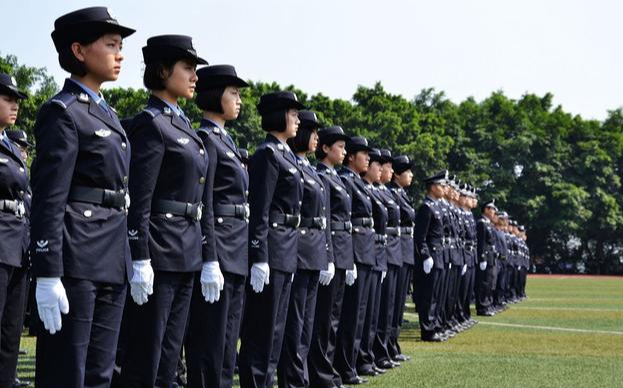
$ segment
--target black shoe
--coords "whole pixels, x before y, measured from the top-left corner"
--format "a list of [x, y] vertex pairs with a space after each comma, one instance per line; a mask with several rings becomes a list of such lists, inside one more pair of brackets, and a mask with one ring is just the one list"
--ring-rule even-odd
[[436, 333], [434, 334], [430, 335], [423, 335], [421, 338], [422, 341], [427, 342], [440, 342], [444, 341], [440, 335]]
[[376, 366], [374, 366], [373, 369], [375, 371], [380, 375], [385, 374], [387, 371], [384, 369], [379, 368]]
[[373, 369], [368, 369], [366, 370], [358, 370], [357, 373], [362, 376], [376, 377], [380, 374]]
[[388, 361], [395, 367], [393, 368], [400, 367], [401, 367], [401, 364], [398, 362], [392, 361]]
[[18, 355], [26, 355], [28, 353], [27, 350], [21, 349], [18, 351]]
[[16, 377], [12, 385], [13, 388], [20, 388], [27, 387], [31, 385], [31, 383], [26, 381], [22, 381], [17, 378]]
[[384, 369], [392, 369], [396, 367], [391, 361], [387, 360], [384, 360], [377, 363], [377, 367]]
[[343, 380], [344, 383], [352, 385], [356, 385], [368, 383], [368, 379], [362, 378], [358, 376], [355, 376], [355, 377], [351, 379], [347, 379]]
[[392, 359], [393, 361], [404, 362], [411, 360], [411, 357], [408, 356], [403, 354], [399, 354]]

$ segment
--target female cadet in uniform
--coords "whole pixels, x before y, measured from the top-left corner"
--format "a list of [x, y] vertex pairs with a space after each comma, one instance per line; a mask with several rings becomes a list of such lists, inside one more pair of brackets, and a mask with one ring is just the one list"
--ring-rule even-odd
[[391, 181], [394, 173], [393, 166], [393, 161], [390, 150], [382, 149], [381, 153], [384, 159], [382, 166], [381, 182], [377, 187], [382, 201], [388, 212], [388, 222], [386, 231], [387, 239], [386, 251], [387, 259], [387, 272], [381, 286], [377, 330], [373, 347], [375, 363], [379, 368], [387, 369], [395, 366], [389, 351], [389, 341], [396, 297], [397, 278], [403, 264], [400, 233], [400, 218], [401, 214], [400, 205], [389, 188], [385, 186]]
[[[324, 183], [306, 157], [307, 153], [316, 152], [318, 141], [317, 130], [321, 125], [313, 111], [299, 111], [300, 124], [296, 137], [289, 139], [288, 144], [296, 155], [305, 179], [298, 239], [298, 266], [292, 283], [283, 345], [278, 368], [278, 379], [279, 387], [304, 387], [308, 385], [305, 373], [315, 312], [316, 298], [319, 280], [324, 284], [328, 284], [333, 276], [328, 266], [329, 262], [327, 251], [327, 210], [329, 199]], [[320, 270], [328, 271], [320, 279]]]
[[134, 148], [130, 168], [130, 192], [132, 202], [128, 218], [129, 236], [133, 262], [134, 274], [130, 282], [132, 297], [135, 303], [129, 303], [129, 338], [121, 369], [120, 383], [123, 388], [153, 386], [168, 387], [172, 385], [183, 339], [192, 293], [194, 274], [202, 269], [201, 242], [201, 203], [208, 163], [208, 156], [203, 144], [178, 105], [178, 98], [192, 98], [197, 78], [196, 65], [208, 63], [197, 56], [190, 37], [177, 35], [165, 35], [149, 38], [143, 52], [145, 65], [144, 84], [151, 92], [146, 108], [129, 123], [128, 134]]
[[386, 233], [388, 218], [388, 213], [383, 201], [379, 188], [381, 181], [383, 165], [386, 159], [381, 154], [380, 150], [375, 148], [368, 154], [370, 159], [369, 166], [363, 178], [366, 191], [370, 197], [372, 204], [375, 236], [373, 236], [375, 261], [370, 276], [370, 288], [363, 318], [363, 333], [361, 339], [360, 346], [356, 355], [356, 365], [358, 374], [366, 376], [377, 376], [384, 372], [375, 366], [373, 347], [379, 316], [379, 309], [382, 283], [387, 270], [387, 255], [386, 251], [387, 239]]
[[271, 387], [281, 351], [292, 279], [297, 267], [297, 245], [304, 177], [296, 157], [287, 144], [287, 139], [295, 137], [299, 126], [298, 111], [304, 107], [293, 92], [274, 92], [262, 96], [257, 108], [262, 118], [262, 128], [268, 133], [264, 142], [258, 146], [250, 162], [250, 190], [249, 259], [251, 263], [250, 282], [247, 288], [239, 358], [239, 371], [241, 388]]
[[402, 266], [397, 278], [396, 289], [396, 295], [388, 345], [388, 349], [391, 359], [395, 361], [406, 361], [410, 358], [402, 353], [398, 341], [403, 318], [405, 305], [408, 291], [412, 276], [415, 257], [413, 234], [413, 229], [415, 217], [415, 211], [405, 189], [411, 185], [413, 177], [413, 173], [411, 170], [413, 164], [407, 156], [402, 155], [394, 158], [392, 166], [394, 171], [392, 181], [387, 185], [400, 207], [400, 234], [402, 261]]
[[101, 83], [118, 79], [122, 59], [122, 40], [135, 31], [119, 25], [105, 7], [93, 7], [72, 12], [57, 19], [52, 37], [63, 69], [71, 73], [62, 90], [41, 108], [34, 129], [36, 141], [36, 156], [32, 168], [33, 201], [32, 208], [33, 273], [36, 278], [36, 297], [39, 315], [45, 327], [37, 337], [36, 387], [109, 387], [125, 297], [130, 258], [127, 236], [127, 189], [130, 155], [128, 139], [116, 115], [100, 95]]
[[28, 176], [25, 159], [21, 155], [19, 147], [10, 140], [5, 131], [6, 127], [13, 125], [17, 118], [20, 100], [27, 96], [19, 91], [14, 78], [7, 74], [0, 73], [0, 320], [1, 324], [0, 343], [0, 388], [10, 388], [15, 380], [15, 376], [25, 303], [24, 300], [26, 295], [28, 263], [24, 254], [23, 243], [27, 235], [28, 224], [25, 215], [28, 187]]
[[210, 158], [203, 197], [203, 214], [201, 223], [203, 236], [202, 251], [204, 263], [201, 274], [196, 274], [190, 313], [186, 352], [189, 388], [231, 387], [233, 383], [236, 349], [241, 317], [245, 282], [248, 271], [248, 174], [241, 155], [233, 140], [225, 128], [225, 123], [238, 117], [241, 108], [240, 89], [249, 85], [238, 77], [233, 66], [216, 64], [198, 70], [196, 105], [204, 112], [198, 134], [202, 139]]
[[370, 289], [372, 267], [376, 264], [374, 245], [374, 235], [371, 197], [367, 192], [366, 185], [359, 174], [367, 172], [369, 162], [368, 152], [372, 150], [365, 138], [354, 136], [347, 143], [346, 165], [340, 170], [340, 176], [347, 189], [352, 201], [352, 212], [351, 216], [354, 262], [353, 271], [346, 271], [346, 284], [354, 284], [346, 288], [343, 300], [342, 316], [338, 327], [336, 353], [334, 363], [335, 367], [342, 379], [337, 386], [344, 384], [359, 384], [368, 380], [359, 377], [356, 370], [356, 359], [363, 332], [364, 320]]
[[[326, 388], [331, 388], [342, 385], [339, 375], [333, 367], [336, 343], [336, 335], [341, 313], [344, 293], [346, 270], [353, 270], [353, 250], [351, 234], [352, 226], [350, 221], [351, 209], [351, 199], [346, 187], [337, 174], [335, 167], [342, 164], [346, 153], [346, 142], [349, 138], [339, 125], [319, 130], [319, 143], [316, 150], [317, 170], [324, 183], [325, 190], [329, 191], [330, 201], [327, 211], [327, 227], [330, 231], [328, 245], [328, 270], [321, 272], [321, 281], [318, 291], [315, 316], [313, 327], [311, 344], [308, 359], [309, 382], [311, 387]], [[333, 275], [333, 280], [326, 281]]]

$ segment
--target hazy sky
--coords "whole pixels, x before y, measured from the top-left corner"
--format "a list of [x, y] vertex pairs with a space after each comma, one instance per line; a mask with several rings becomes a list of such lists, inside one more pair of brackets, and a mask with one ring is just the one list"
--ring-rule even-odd
[[149, 36], [172, 33], [192, 35], [198, 53], [212, 64], [227, 63], [235, 65], [240, 76], [248, 79], [293, 84], [311, 94], [319, 92], [329, 96], [350, 99], [358, 85], [371, 86], [380, 80], [389, 92], [401, 94], [410, 99], [423, 88], [432, 87], [444, 91], [456, 103], [471, 95], [480, 100], [496, 90], [503, 90], [509, 97], [516, 98], [527, 92], [541, 94], [553, 92], [556, 104], [562, 104], [565, 110], [591, 118], [604, 119], [608, 110], [622, 106], [623, 79], [621, 75], [623, 53], [621, 49], [623, 1], [535, 0], [412, 0], [290, 0], [112, 1], [96, 3], [79, 1], [3, 0], [1, 54], [16, 54], [20, 62], [32, 66], [45, 66], [60, 84], [65, 75], [58, 65], [56, 54], [50, 36], [55, 18], [76, 9], [96, 5], [108, 6], [120, 23], [138, 29], [124, 44], [125, 60], [118, 86], [142, 86], [142, 47]]

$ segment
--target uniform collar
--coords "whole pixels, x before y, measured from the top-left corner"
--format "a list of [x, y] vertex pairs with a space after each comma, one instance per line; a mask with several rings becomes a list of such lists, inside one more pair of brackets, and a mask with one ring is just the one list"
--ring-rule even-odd
[[71, 78], [68, 78], [68, 80], [74, 83], [82, 89], [96, 104], [100, 104], [100, 103], [103, 99], [103, 97], [79, 81], [76, 80]]

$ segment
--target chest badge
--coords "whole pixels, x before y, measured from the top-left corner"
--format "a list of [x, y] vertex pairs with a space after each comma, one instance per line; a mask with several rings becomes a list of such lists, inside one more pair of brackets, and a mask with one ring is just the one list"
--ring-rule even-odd
[[190, 140], [189, 138], [181, 137], [183, 138], [178, 138], [177, 141], [179, 144], [184, 145], [188, 144]]
[[110, 136], [112, 132], [111, 130], [105, 129], [100, 129], [96, 131], [95, 130], [95, 135], [99, 137], [105, 138]]
[[297, 173], [297, 169], [293, 167], [288, 170], [292, 175], [293, 173], [293, 175]]

